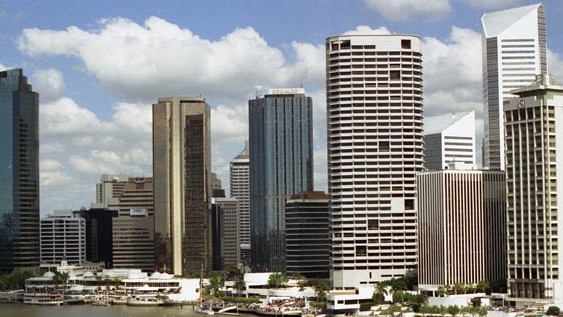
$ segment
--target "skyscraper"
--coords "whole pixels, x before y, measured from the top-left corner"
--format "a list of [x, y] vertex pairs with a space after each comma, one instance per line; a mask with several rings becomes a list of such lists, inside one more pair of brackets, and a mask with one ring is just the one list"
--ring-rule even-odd
[[39, 122], [38, 114], [39, 98], [38, 93], [33, 91], [21, 69], [13, 69], [0, 72], [0, 275], [10, 273], [15, 269], [24, 269], [39, 265], [40, 248], [38, 242], [40, 227], [39, 196]]
[[214, 197], [212, 200], [211, 211], [213, 234], [213, 267], [215, 271], [229, 270], [237, 267], [240, 261], [239, 223], [239, 203], [236, 198]]
[[460, 283], [465, 284], [476, 284], [481, 281], [504, 282], [506, 278], [506, 236], [505, 175], [503, 171], [448, 169], [449, 170], [426, 171], [417, 174], [418, 206], [418, 273], [419, 289], [438, 291], [439, 286], [448, 286]]
[[284, 232], [285, 217], [284, 208], [286, 200], [299, 192], [312, 190], [313, 185], [312, 116], [312, 99], [306, 96], [303, 89], [272, 89], [265, 95], [249, 101], [249, 141], [250, 177], [251, 239], [252, 266], [254, 271], [284, 271], [285, 241]]
[[362, 284], [373, 284], [380, 281], [402, 276], [416, 268], [417, 254], [417, 238], [416, 173], [423, 169], [422, 55], [420, 51], [420, 38], [408, 35], [344, 35], [327, 38], [326, 44], [327, 127], [328, 181], [332, 247], [331, 256], [331, 278], [336, 288], [350, 288]]
[[250, 254], [250, 192], [249, 157], [248, 142], [245, 142], [245, 146], [242, 152], [233, 159], [230, 164], [230, 196], [237, 199], [239, 203], [239, 231], [240, 253], [240, 257], [243, 263], [249, 264]]
[[425, 168], [432, 170], [440, 170], [448, 168], [451, 165], [462, 166], [465, 168], [475, 168], [475, 111], [470, 111], [461, 113], [450, 113], [424, 118], [424, 148]]
[[127, 184], [130, 176], [123, 174], [103, 174], [101, 176], [100, 183], [96, 183], [96, 203], [91, 204], [91, 208], [108, 208], [109, 200], [112, 198], [120, 196], [124, 188]]
[[197, 273], [202, 269], [209, 272], [212, 263], [211, 236], [209, 213], [211, 190], [210, 120], [210, 107], [202, 97], [173, 97], [171, 98], [159, 98], [157, 103], [153, 105], [153, 168], [155, 219], [155, 253], [156, 269], [170, 271], [176, 275], [186, 275]]
[[112, 248], [113, 268], [121, 268], [140, 269], [146, 272], [155, 272], [154, 249], [154, 214], [153, 191], [153, 177], [131, 177], [125, 180], [125, 184], [121, 189], [119, 194], [109, 199], [108, 208], [112, 210], [117, 210], [118, 216], [113, 219], [112, 244]]
[[483, 166], [492, 169], [499, 169], [504, 170], [504, 133], [502, 105], [504, 99], [511, 97], [510, 91], [527, 85], [533, 81], [537, 74], [547, 74], [546, 43], [546, 16], [542, 4], [536, 4], [484, 14], [482, 18], [483, 60], [483, 83], [484, 119], [485, 127], [483, 143]]
[[508, 256], [508, 293], [511, 298], [519, 298], [525, 302], [534, 302], [529, 299], [540, 299], [544, 302], [563, 303], [563, 261], [559, 258], [563, 253], [563, 245], [560, 239], [563, 235], [563, 227], [561, 223], [563, 204], [563, 147], [563, 86], [554, 82], [548, 75], [541, 75], [531, 85], [512, 91], [517, 97], [505, 101], [504, 105], [506, 137], [506, 172]]

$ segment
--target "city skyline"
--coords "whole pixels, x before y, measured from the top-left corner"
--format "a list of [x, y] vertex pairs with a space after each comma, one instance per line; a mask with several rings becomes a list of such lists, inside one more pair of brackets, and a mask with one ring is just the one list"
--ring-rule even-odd
[[[306, 92], [314, 100], [315, 190], [326, 190], [326, 143], [324, 61], [324, 39], [355, 30], [366, 32], [413, 34], [421, 36], [424, 61], [424, 93], [425, 115], [475, 110], [477, 119], [477, 147], [479, 154], [483, 128], [481, 48], [481, 16], [486, 12], [539, 2], [533, 1], [504, 1], [494, 7], [479, 5], [479, 1], [436, 1], [425, 8], [416, 8], [411, 1], [396, 1], [382, 12], [375, 1], [322, 1], [261, 3], [257, 1], [245, 1], [235, 4], [212, 1], [203, 4], [172, 1], [163, 4], [145, 4], [136, 8], [114, 3], [65, 6], [66, 1], [54, 1], [48, 5], [5, 2], [0, 5], [0, 39], [4, 48], [0, 61], [0, 70], [22, 67], [40, 95], [41, 193], [41, 214], [46, 215], [57, 209], [78, 209], [95, 201], [92, 188], [102, 174], [122, 173], [141, 176], [151, 176], [151, 104], [157, 98], [177, 95], [205, 97], [212, 108], [212, 171], [217, 173], [224, 184], [228, 184], [229, 163], [239, 152], [248, 136], [247, 101], [260, 88], [299, 87], [302, 83]], [[549, 72], [557, 79], [563, 78], [563, 64], [560, 58], [563, 42], [556, 31], [563, 22], [556, 18], [563, 10], [563, 4], [553, 1], [546, 2]], [[198, 71], [203, 76], [184, 76]]]

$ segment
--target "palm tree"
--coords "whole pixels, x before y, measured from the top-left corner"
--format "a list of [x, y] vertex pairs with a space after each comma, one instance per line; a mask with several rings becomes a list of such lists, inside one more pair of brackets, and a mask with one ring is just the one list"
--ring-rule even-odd
[[272, 273], [269, 277], [268, 282], [267, 284], [268, 288], [281, 288], [285, 286], [288, 281], [288, 278], [282, 273], [276, 272], [278, 273]]
[[237, 277], [234, 283], [233, 288], [237, 290], [238, 291], [244, 290], [246, 289], [246, 285], [244, 279], [240, 277]]
[[319, 280], [314, 287], [317, 295], [318, 301], [323, 301], [326, 299], [326, 295], [330, 288], [327, 282], [323, 280]]
[[476, 286], [477, 291], [486, 292], [490, 287], [490, 282], [487, 280], [482, 280], [478, 282]]

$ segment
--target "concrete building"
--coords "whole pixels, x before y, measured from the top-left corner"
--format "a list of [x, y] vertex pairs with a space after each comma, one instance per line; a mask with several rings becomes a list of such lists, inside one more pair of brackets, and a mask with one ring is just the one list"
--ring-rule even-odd
[[458, 283], [475, 285], [481, 281], [497, 282], [506, 280], [506, 237], [505, 174], [501, 171], [447, 169], [443, 170], [422, 172], [417, 175], [418, 205], [418, 279], [419, 289], [435, 291], [441, 286], [452, 286]]
[[298, 273], [309, 279], [329, 279], [329, 260], [330, 246], [328, 196], [325, 192], [309, 191], [311, 192], [302, 192], [293, 196], [286, 202], [285, 208], [286, 266], [286, 274], [289, 276]]
[[327, 38], [326, 51], [328, 189], [330, 197], [332, 243], [331, 278], [336, 288], [351, 289], [360, 284], [369, 285], [413, 272], [416, 268], [417, 254], [417, 238], [416, 173], [422, 171], [424, 162], [422, 83], [422, 59], [419, 37], [407, 35], [344, 35]]
[[250, 263], [250, 250], [251, 246], [250, 237], [250, 170], [248, 142], [245, 142], [245, 146], [242, 152], [235, 157], [230, 163], [230, 197], [236, 198], [239, 203], [239, 230], [240, 253], [241, 261], [248, 266]]
[[202, 267], [206, 273], [212, 268], [212, 253], [210, 219], [211, 169], [210, 116], [210, 107], [202, 97], [172, 97], [158, 99], [158, 103], [153, 104], [153, 167], [155, 220], [156, 268], [160, 271], [168, 271], [176, 275], [187, 275], [201, 272]]
[[239, 217], [239, 203], [236, 198], [214, 197], [212, 200], [213, 246], [213, 269], [218, 271], [223, 270], [227, 270], [237, 268], [240, 262]]
[[283, 272], [285, 249], [284, 209], [286, 200], [296, 193], [313, 189], [313, 148], [312, 99], [306, 96], [302, 88], [295, 89], [272, 89], [265, 95], [249, 101], [249, 151], [250, 169], [251, 247], [253, 272]]
[[112, 246], [113, 268], [118, 269], [124, 268], [131, 269], [140, 269], [145, 272], [155, 272], [154, 243], [154, 215], [153, 192], [153, 177], [130, 177], [122, 188], [119, 196], [115, 196], [109, 200], [108, 205], [109, 209], [117, 210], [117, 217], [113, 219], [113, 233]]
[[39, 186], [39, 94], [33, 91], [22, 69], [13, 69], [0, 72], [0, 107], [2, 115], [0, 117], [0, 170], [0, 233], [0, 275], [9, 274], [15, 270], [25, 270], [39, 265], [40, 249], [37, 239], [40, 231]]
[[563, 139], [563, 87], [548, 76], [543, 74], [529, 86], [511, 91], [517, 96], [504, 102], [504, 110], [506, 137], [506, 170], [508, 257], [508, 288], [509, 296], [522, 304], [550, 302], [563, 305], [563, 259], [559, 259], [563, 252], [563, 228], [560, 224], [563, 208], [563, 170]]
[[41, 219], [40, 230], [40, 260], [42, 264], [59, 264], [64, 260], [68, 263], [74, 265], [82, 265], [86, 258], [86, 223], [85, 219], [74, 214], [70, 211], [55, 211], [53, 214]]
[[546, 45], [546, 17], [544, 7], [540, 4], [536, 4], [483, 14], [482, 20], [483, 80], [484, 121], [485, 127], [483, 145], [483, 168], [505, 170], [503, 113], [502, 108], [504, 99], [513, 97], [510, 91], [530, 84], [538, 74], [547, 74]]
[[108, 208], [110, 198], [119, 197], [123, 189], [127, 184], [130, 177], [129, 175], [121, 174], [103, 174], [101, 176], [100, 183], [96, 183], [96, 203], [91, 204], [91, 208]]
[[453, 163], [458, 167], [469, 168], [476, 168], [475, 153], [475, 111], [468, 112], [445, 114], [424, 118], [424, 150], [425, 168], [431, 170], [440, 170], [445, 169]]

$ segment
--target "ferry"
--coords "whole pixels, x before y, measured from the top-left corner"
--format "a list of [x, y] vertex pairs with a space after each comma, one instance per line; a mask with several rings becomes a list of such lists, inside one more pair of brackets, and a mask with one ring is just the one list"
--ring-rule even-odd
[[148, 295], [134, 295], [132, 296], [127, 298], [127, 305], [130, 306], [160, 306], [164, 304], [164, 300], [156, 296]]
[[47, 293], [30, 293], [26, 292], [24, 295], [24, 304], [40, 305], [61, 306], [64, 302], [63, 296], [57, 292]]

